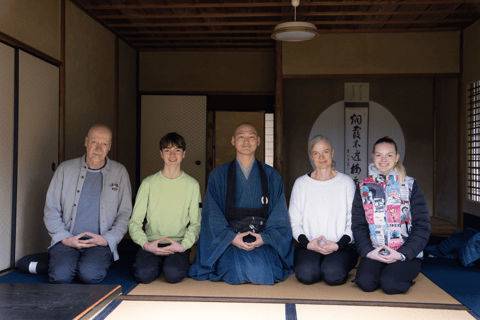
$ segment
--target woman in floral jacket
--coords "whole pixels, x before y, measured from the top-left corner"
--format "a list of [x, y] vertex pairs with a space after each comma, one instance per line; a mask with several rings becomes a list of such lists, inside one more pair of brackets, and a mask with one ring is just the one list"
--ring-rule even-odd
[[352, 230], [358, 252], [362, 259], [359, 264], [354, 282], [365, 292], [375, 291], [379, 286], [387, 294], [405, 293], [413, 284], [420, 271], [424, 248], [430, 235], [430, 219], [424, 195], [420, 187], [414, 178], [406, 176], [404, 167], [400, 162], [395, 141], [389, 137], [380, 138], [375, 144], [373, 154], [374, 163], [369, 166], [369, 177], [361, 181], [357, 187], [352, 210]]

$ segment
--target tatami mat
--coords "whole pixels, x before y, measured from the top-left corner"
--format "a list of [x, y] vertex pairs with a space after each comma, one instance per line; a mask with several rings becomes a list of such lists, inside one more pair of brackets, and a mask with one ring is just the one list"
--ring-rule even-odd
[[239, 285], [230, 285], [224, 282], [198, 281], [187, 278], [176, 284], [169, 284], [161, 277], [148, 285], [140, 284], [123, 298], [128, 299], [135, 295], [139, 296], [176, 297], [180, 300], [199, 300], [195, 298], [208, 298], [201, 301], [237, 301], [254, 302], [247, 300], [252, 299], [267, 303], [272, 298], [272, 302], [295, 303], [311, 303], [350, 304], [361, 301], [364, 306], [373, 301], [373, 305], [379, 305], [390, 302], [416, 304], [443, 304], [455, 306], [463, 305], [436, 285], [422, 274], [417, 277], [416, 283], [406, 294], [388, 295], [379, 289], [371, 293], [366, 293], [362, 291], [352, 282], [354, 270], [353, 269], [346, 284], [339, 286], [329, 286], [322, 282], [311, 285], [305, 285], [298, 282], [293, 274], [283, 282], [277, 283], [273, 286], [245, 284]]
[[120, 304], [105, 320], [125, 320], [148, 319], [203, 320], [201, 319], [216, 320], [283, 320], [286, 318], [285, 305], [281, 304], [234, 303], [196, 302], [178, 302], [156, 301], [122, 301]]
[[353, 306], [314, 305], [296, 304], [296, 315], [286, 316], [285, 304], [251, 303], [192, 302], [144, 301], [122, 301], [118, 307], [105, 318], [105, 320], [165, 319], [188, 320], [194, 319], [199, 320], [205, 319], [212, 320], [262, 320], [287, 320], [291, 319], [304, 320], [343, 320], [347, 319], [364, 320], [407, 319], [438, 320], [475, 320], [473, 316], [466, 311], [460, 310], [448, 310], [412, 308]]
[[320, 305], [296, 305], [297, 320], [326, 320], [343, 320], [347, 319], [364, 320], [408, 319], [437, 320], [472, 320], [476, 319], [467, 311], [457, 310], [439, 310], [416, 308], [376, 307], [360, 306], [342, 306]]

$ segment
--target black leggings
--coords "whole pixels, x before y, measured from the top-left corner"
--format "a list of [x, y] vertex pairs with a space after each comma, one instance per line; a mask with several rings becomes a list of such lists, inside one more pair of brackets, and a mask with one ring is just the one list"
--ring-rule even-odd
[[420, 272], [421, 266], [421, 260], [416, 258], [410, 261], [398, 261], [394, 263], [388, 264], [367, 258], [362, 258], [359, 265], [354, 281], [364, 292], [371, 292], [381, 287], [384, 292], [388, 294], [392, 294], [405, 293], [414, 283], [413, 279], [417, 277]]
[[354, 246], [353, 245], [349, 245], [343, 249], [332, 253], [328, 255], [324, 255], [314, 251], [307, 249], [300, 245], [298, 245], [294, 254], [294, 271], [297, 279], [304, 284], [311, 284], [320, 281], [322, 278], [328, 285], [339, 285], [345, 283], [349, 273], [355, 266], [358, 260], [358, 255]]

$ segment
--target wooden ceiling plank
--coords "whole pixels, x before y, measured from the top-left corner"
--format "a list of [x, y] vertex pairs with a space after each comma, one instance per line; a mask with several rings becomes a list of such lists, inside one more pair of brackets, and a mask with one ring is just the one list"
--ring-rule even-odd
[[[443, 18], [445, 19], [450, 18], [455, 18], [450, 15], [453, 14], [463, 14], [463, 12], [461, 12], [466, 10], [456, 10], [462, 5], [460, 4], [453, 4], [455, 5], [450, 4], [448, 5], [430, 5], [429, 8], [426, 9], [425, 15], [430, 15], [430, 13], [429, 9], [432, 8], [431, 12], [432, 11], [435, 11], [436, 8], [446, 8], [451, 10], [450, 14], [446, 14]], [[439, 23], [442, 23], [442, 21], [440, 21], [433, 26], [436, 27], [437, 27]], [[461, 18], [460, 16], [456, 16], [457, 18]], [[439, 18], [441, 17], [436, 16], [435, 18]], [[471, 10], [467, 10], [465, 11], [469, 11]]]
[[272, 33], [273, 29], [266, 29], [264, 30], [186, 30], [188, 31], [182, 30], [175, 30], [171, 31], [163, 30], [159, 30], [137, 31], [120, 31], [117, 33], [126, 34], [212, 34], [210, 33], [218, 34], [241, 33], [250, 33], [254, 34], [261, 33]]
[[[272, 12], [270, 13], [239, 13], [229, 14], [219, 13], [197, 14], [185, 14], [159, 15], [141, 14], [134, 15], [130, 14], [120, 15], [100, 15], [96, 17], [99, 19], [176, 19], [196, 19], [209, 17], [216, 18], [235, 18], [258, 17], [278, 17], [293, 16], [293, 14], [287, 13], [278, 13]], [[356, 11], [346, 12], [302, 12], [297, 12], [297, 16], [374, 16], [397, 15], [411, 15], [434, 14], [445, 14], [458, 13], [463, 14], [476, 13], [480, 13], [480, 10], [473, 11], [471, 10], [444, 10], [428, 11], [422, 10], [424, 11], [374, 11], [360, 12]]]
[[[175, 43], [157, 44], [154, 46], [159, 47], [172, 47], [185, 46], [192, 47], [205, 46], [209, 47], [212, 46], [217, 46], [240, 47], [251, 46], [249, 47], [266, 46], [272, 46], [274, 45], [274, 41], [272, 38], [271, 42], [265, 42], [237, 43]], [[137, 48], [147, 48], [152, 46], [146, 45], [142, 45], [140, 46], [134, 46]]]
[[153, 38], [128, 38], [133, 44], [144, 43], [160, 42], [171, 41], [189, 41], [210, 40], [226, 40], [230, 41], [247, 40], [272, 40], [272, 37], [253, 37], [255, 36], [247, 37], [216, 37], [212, 36], [210, 37], [175, 37]]
[[[197, 3], [187, 4], [183, 3], [163, 4], [153, 4], [123, 5], [114, 4], [108, 5], [86, 5], [84, 9], [91, 10], [127, 9], [161, 9], [184, 8], [240, 8], [263, 7], [280, 7], [284, 6], [291, 7], [291, 1], [286, 1], [284, 2], [248, 2], [226, 3]], [[453, 4], [476, 3], [480, 3], [480, 0], [404, 0], [381, 0], [377, 1], [323, 1], [301, 2], [300, 3], [299, 7], [306, 6], [366, 6], [401, 5], [435, 4]]]
[[[126, 24], [124, 23], [112, 24], [107, 25], [112, 28], [130, 27], [169, 27], [192, 26], [200, 27], [215, 26], [254, 26], [262, 26], [275, 25], [279, 22], [260, 21], [244, 22], [246, 21], [236, 22], [232, 22], [219, 22], [197, 23], [189, 23], [191, 22], [183, 23], [140, 23]], [[425, 24], [438, 22], [447, 23], [467, 23], [472, 21], [472, 19], [464, 18], [459, 19], [446, 19], [439, 21], [430, 19], [385, 21], [308, 21], [316, 25], [338, 25], [370, 24], [381, 24], [385, 23], [390, 24], [401, 23], [406, 24], [410, 23], [419, 24]]]
[[214, 51], [229, 52], [261, 52], [259, 51], [266, 52], [274, 52], [274, 45], [266, 47], [250, 48], [247, 47], [243, 48], [227, 48], [223, 47], [217, 48], [152, 48], [136, 50], [144, 52], [168, 52], [189, 51], [193, 51], [197, 52], [202, 51], [211, 51], [216, 50]]
[[[344, 29], [324, 30], [320, 29], [316, 31], [321, 34], [328, 33], [390, 33], [413, 32], [439, 32], [458, 31], [462, 28], [458, 27], [444, 27], [440, 28], [424, 28], [396, 29], [369, 29], [365, 28], [359, 29]], [[223, 30], [219, 31], [203, 30], [198, 30], [194, 32], [180, 31], [170, 31], [172, 32], [164, 31], [120, 31], [119, 33], [127, 35], [131, 35], [170, 34], [208, 34], [212, 33], [227, 34], [229, 33], [236, 34], [260, 33], [271, 34], [273, 30]]]

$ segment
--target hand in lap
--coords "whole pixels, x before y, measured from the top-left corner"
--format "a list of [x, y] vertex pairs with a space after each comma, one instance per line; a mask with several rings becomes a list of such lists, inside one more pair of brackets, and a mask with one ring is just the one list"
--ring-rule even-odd
[[[105, 238], [97, 234], [96, 234], [89, 232], [85, 232], [75, 236], [64, 239], [60, 242], [66, 246], [71, 247], [78, 249], [91, 248], [91, 247], [100, 246], [105, 246], [109, 245]], [[83, 240], [79, 240], [83, 237], [90, 237], [89, 239]]]
[[246, 232], [242, 233], [238, 233], [232, 241], [231, 244], [242, 250], [249, 251], [253, 250], [255, 247], [253, 244], [257, 242], [258, 240], [252, 243], [247, 243], [243, 241], [243, 238], [251, 233], [249, 232]]
[[264, 243], [262, 236], [260, 234], [252, 232], [249, 232], [250, 235], [256, 238], [257, 239], [253, 242], [249, 244], [253, 245], [256, 249], [257, 248], [261, 246], [265, 244]]
[[309, 242], [307, 246], [307, 249], [326, 255], [333, 253], [333, 252], [338, 250], [338, 245], [334, 242], [327, 240], [323, 235]]
[[[393, 263], [397, 261], [402, 259], [400, 254], [396, 251], [384, 245], [384, 246], [375, 249], [371, 251], [367, 254], [367, 258], [385, 263]], [[388, 255], [384, 255], [380, 254], [380, 250], [385, 250], [390, 253]]]
[[[150, 242], [145, 243], [143, 247], [144, 250], [160, 256], [167, 256], [175, 253], [176, 252], [184, 252], [185, 250], [186, 249], [182, 245], [175, 241], [169, 238], [162, 238], [157, 240]], [[159, 242], [166, 241], [170, 242], [170, 245], [163, 247], [158, 247]]]

